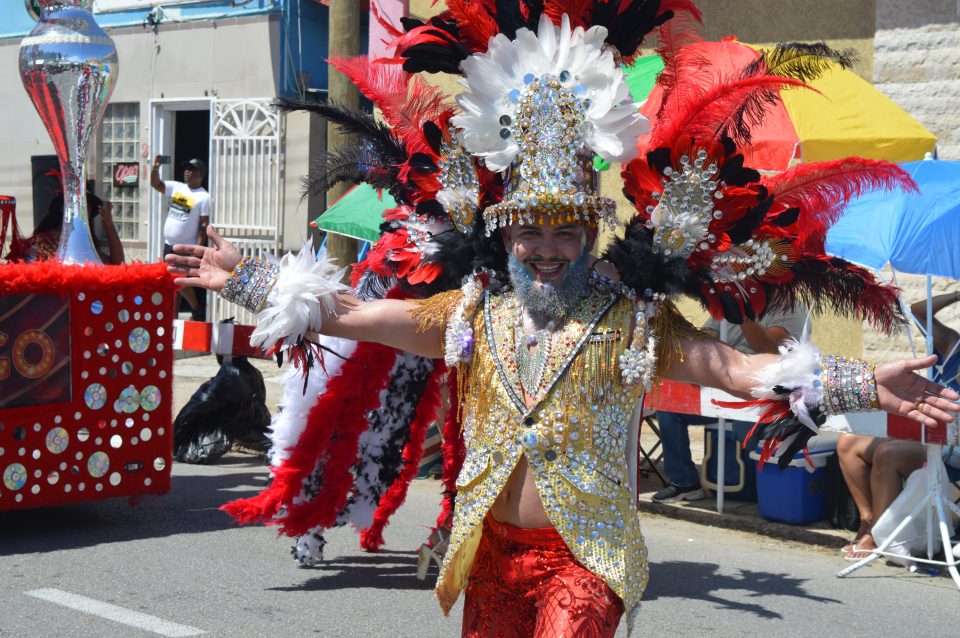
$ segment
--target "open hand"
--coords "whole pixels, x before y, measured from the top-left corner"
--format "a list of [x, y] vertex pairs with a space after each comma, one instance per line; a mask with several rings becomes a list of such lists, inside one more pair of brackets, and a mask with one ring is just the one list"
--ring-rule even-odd
[[960, 395], [951, 389], [927, 379], [916, 372], [927, 368], [935, 363], [937, 356], [931, 355], [922, 359], [902, 360], [882, 364], [876, 368], [875, 377], [877, 384], [877, 397], [881, 408], [888, 412], [901, 415], [930, 427], [947, 424], [955, 420], [960, 409], [960, 404], [955, 403]]
[[218, 234], [212, 225], [207, 225], [206, 232], [210, 245], [206, 246], [177, 244], [173, 246], [174, 253], [166, 256], [165, 261], [169, 272], [177, 276], [174, 282], [178, 285], [200, 287], [217, 292], [221, 291], [230, 274], [243, 257], [233, 245]]

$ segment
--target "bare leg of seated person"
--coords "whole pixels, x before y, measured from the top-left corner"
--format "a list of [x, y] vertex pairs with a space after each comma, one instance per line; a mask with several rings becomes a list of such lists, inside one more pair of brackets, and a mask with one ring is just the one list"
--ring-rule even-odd
[[852, 542], [843, 547], [842, 553], [849, 554], [862, 539], [870, 534], [870, 530], [875, 520], [871, 487], [871, 471], [874, 461], [874, 454], [881, 441], [875, 437], [851, 434], [844, 434], [839, 439], [837, 448], [839, 463], [849, 490], [860, 514], [860, 525]]
[[[902, 491], [904, 482], [911, 473], [923, 466], [926, 459], [926, 453], [922, 444], [912, 441], [890, 439], [881, 441], [875, 450], [872, 471], [870, 477], [870, 488], [873, 498], [872, 509], [876, 520], [884, 513]], [[875, 549], [877, 545], [871, 533], [867, 532], [856, 545], [859, 550]]]

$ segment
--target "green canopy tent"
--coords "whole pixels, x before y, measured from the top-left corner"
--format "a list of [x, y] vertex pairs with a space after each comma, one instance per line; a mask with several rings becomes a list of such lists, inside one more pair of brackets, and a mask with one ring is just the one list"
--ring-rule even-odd
[[384, 211], [397, 206], [396, 201], [386, 192], [379, 193], [370, 185], [363, 183], [352, 188], [337, 200], [314, 221], [314, 225], [320, 230], [364, 241], [373, 242], [380, 238], [381, 233], [379, 228], [383, 221], [382, 215]]

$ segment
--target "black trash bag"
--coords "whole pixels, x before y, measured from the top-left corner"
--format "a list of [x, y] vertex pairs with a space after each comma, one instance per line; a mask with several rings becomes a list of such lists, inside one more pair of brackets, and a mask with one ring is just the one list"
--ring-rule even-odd
[[228, 452], [235, 443], [241, 443], [246, 447], [264, 451], [269, 447], [268, 430], [271, 416], [265, 403], [266, 391], [262, 374], [244, 357], [218, 357], [220, 368], [216, 376], [202, 384], [178, 414], [174, 423], [174, 458], [181, 462], [202, 464], [214, 462]]
[[827, 459], [824, 475], [827, 519], [833, 529], [844, 529], [854, 532], [858, 531], [860, 526], [860, 518], [859, 511], [853, 499], [841, 470], [837, 453], [833, 453]]

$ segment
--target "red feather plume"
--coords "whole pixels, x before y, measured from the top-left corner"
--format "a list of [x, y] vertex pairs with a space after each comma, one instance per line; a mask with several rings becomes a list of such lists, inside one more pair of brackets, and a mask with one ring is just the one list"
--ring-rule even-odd
[[[705, 146], [709, 152], [710, 146], [725, 134], [735, 133], [738, 126], [737, 120], [745, 103], [757, 100], [763, 94], [775, 93], [784, 88], [806, 86], [802, 81], [776, 76], [765, 76], [738, 80], [713, 87], [691, 103], [683, 105], [682, 109], [669, 113], [662, 109], [658, 124], [650, 140], [651, 149], [666, 146], [674, 147], [677, 141], [687, 138], [695, 139], [698, 146]], [[747, 124], [753, 124], [759, 121], [747, 113]]]
[[701, 42], [699, 13], [678, 12], [675, 16], [656, 29], [658, 44], [656, 51], [662, 60], [664, 68], [656, 81], [663, 91], [663, 98], [657, 111], [641, 110], [648, 115], [655, 114], [658, 122], [666, 114], [680, 112], [684, 104], [690, 104], [699, 98], [703, 91], [702, 75], [711, 69], [711, 60], [704, 57], [689, 45]]
[[452, 116], [453, 108], [444, 101], [444, 95], [438, 87], [431, 86], [418, 76], [413, 76], [394, 66], [375, 63], [371, 64], [367, 56], [363, 55], [351, 58], [334, 58], [329, 61], [332, 66], [349, 77], [366, 97], [372, 101], [381, 110], [384, 119], [403, 142], [410, 154], [431, 151], [423, 135], [423, 126], [427, 121], [440, 122], [444, 131], [446, 121]]
[[893, 163], [856, 157], [851, 157], [833, 161], [802, 164], [782, 173], [764, 178], [761, 182], [775, 199], [776, 206], [770, 213], [775, 214], [790, 208], [799, 208], [801, 212], [799, 220], [805, 222], [798, 230], [798, 242], [804, 246], [811, 237], [818, 237], [822, 240], [828, 227], [840, 217], [846, 204], [852, 199], [872, 190], [890, 190], [901, 189], [911, 192], [917, 192], [917, 185], [906, 171]]
[[563, 14], [567, 14], [570, 21], [571, 28], [581, 27], [590, 28], [590, 14], [596, 0], [546, 0], [544, 3], [543, 14], [547, 15], [554, 23], [559, 25]]
[[490, 38], [495, 36], [499, 31], [499, 27], [495, 18], [496, 12], [496, 4], [494, 0], [446, 0], [449, 15], [457, 22], [463, 42], [473, 52], [486, 51]]

